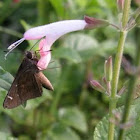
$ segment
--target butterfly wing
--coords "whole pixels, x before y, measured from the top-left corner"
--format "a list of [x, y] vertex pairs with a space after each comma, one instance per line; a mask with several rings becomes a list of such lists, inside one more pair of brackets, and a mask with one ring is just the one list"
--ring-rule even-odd
[[25, 58], [20, 66], [16, 75], [16, 77], [13, 82], [4, 101], [3, 106], [5, 108], [6, 108], [10, 109], [18, 106], [22, 104], [29, 99], [35, 98], [41, 96], [42, 94], [42, 85], [39, 81], [35, 76], [39, 71], [36, 65], [30, 60], [26, 58]]

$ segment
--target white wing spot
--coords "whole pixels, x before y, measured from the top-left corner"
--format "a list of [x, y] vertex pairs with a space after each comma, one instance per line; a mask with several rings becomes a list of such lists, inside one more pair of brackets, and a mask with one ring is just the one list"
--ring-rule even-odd
[[7, 97], [12, 100], [13, 98], [14, 97], [8, 96]]

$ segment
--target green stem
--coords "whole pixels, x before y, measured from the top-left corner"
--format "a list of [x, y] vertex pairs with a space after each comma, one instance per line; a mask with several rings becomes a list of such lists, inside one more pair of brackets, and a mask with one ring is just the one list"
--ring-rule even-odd
[[[128, 32], [123, 31], [121, 32], [120, 33], [120, 38], [118, 43], [117, 52], [115, 59], [114, 69], [113, 74], [112, 84], [111, 91], [111, 95], [109, 105], [109, 118], [114, 118], [114, 116], [112, 112], [115, 108], [116, 109], [117, 98], [116, 97], [118, 82], [120, 70], [120, 67], [122, 58], [124, 45], [127, 33]], [[108, 139], [110, 140], [114, 140], [114, 134], [115, 124], [111, 122], [109, 122], [109, 126]]]
[[[122, 119], [121, 124], [125, 124], [128, 120], [129, 118], [129, 114], [131, 106], [132, 98], [133, 100], [133, 95], [135, 88], [136, 81], [137, 79], [137, 75], [132, 75], [134, 76], [131, 76], [129, 84], [129, 87], [126, 100], [124, 110]], [[140, 42], [138, 39], [138, 48], [136, 50], [136, 56], [135, 65], [138, 66], [140, 65], [140, 47], [139, 42]], [[124, 138], [125, 133], [125, 129], [120, 129], [119, 136], [118, 135], [118, 140], [123, 140]], [[136, 36], [139, 36], [140, 32], [139, 34]]]
[[122, 22], [122, 26], [124, 29], [127, 24], [129, 16], [129, 12], [131, 3], [131, 0], [125, 0], [124, 5], [123, 13]]
[[[131, 0], [125, 0], [123, 12], [122, 21], [122, 30], [120, 32], [120, 36], [117, 48], [117, 53], [115, 59], [113, 75], [113, 77], [111, 85], [112, 85], [111, 90], [111, 95], [109, 105], [109, 117], [110, 119], [114, 119], [114, 116], [112, 111], [116, 109], [117, 100], [116, 96], [118, 84], [119, 77], [120, 71], [121, 62], [123, 53], [124, 46], [127, 34], [127, 32], [125, 31], [128, 20], [129, 15], [129, 11], [131, 2]], [[109, 122], [109, 123], [108, 140], [114, 140], [115, 124], [111, 122]]]

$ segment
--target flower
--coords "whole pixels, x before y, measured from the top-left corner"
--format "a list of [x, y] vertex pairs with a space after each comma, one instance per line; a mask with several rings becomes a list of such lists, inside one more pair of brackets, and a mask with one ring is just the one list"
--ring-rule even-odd
[[[37, 64], [38, 68], [42, 70], [46, 69], [51, 58], [51, 51], [49, 51], [52, 45], [58, 38], [67, 33], [80, 30], [92, 28], [103, 27], [109, 25], [109, 22], [104, 20], [92, 18], [87, 16], [85, 16], [84, 20], [66, 20], [53, 23], [46, 25], [35, 27], [28, 30], [24, 33], [23, 38], [17, 41], [8, 47], [9, 51], [5, 56], [6, 56], [21, 43], [25, 40], [34, 40], [41, 39], [40, 43], [39, 44], [40, 54], [40, 58]], [[45, 40], [44, 38], [45, 36]]]

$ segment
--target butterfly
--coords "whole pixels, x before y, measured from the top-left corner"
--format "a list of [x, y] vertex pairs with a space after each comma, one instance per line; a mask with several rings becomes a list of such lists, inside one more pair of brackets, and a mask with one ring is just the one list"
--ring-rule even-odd
[[31, 99], [36, 98], [41, 96], [43, 91], [42, 88], [43, 87], [49, 90], [53, 90], [53, 86], [52, 85], [45, 75], [39, 69], [37, 66], [38, 59], [37, 58], [33, 52], [27, 51], [25, 54], [25, 56], [20, 66], [19, 67], [14, 80], [6, 96], [4, 101], [3, 106], [5, 108], [11, 109], [23, 104], [28, 100]]

